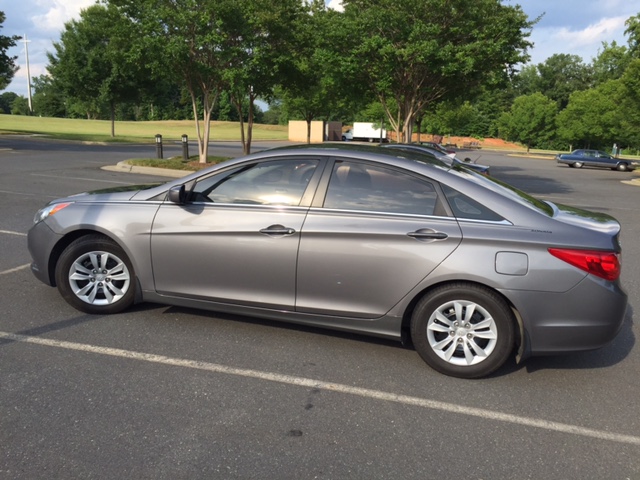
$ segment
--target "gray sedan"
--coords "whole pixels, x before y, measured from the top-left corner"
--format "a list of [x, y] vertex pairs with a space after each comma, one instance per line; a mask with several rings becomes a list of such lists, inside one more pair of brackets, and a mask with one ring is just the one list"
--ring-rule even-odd
[[557, 164], [565, 164], [571, 167], [580, 168], [584, 166], [593, 167], [607, 168], [620, 171], [633, 171], [636, 167], [638, 163], [632, 160], [614, 157], [604, 152], [596, 150], [577, 149], [568, 154], [558, 154], [556, 158]]
[[115, 189], [78, 195], [53, 201], [38, 212], [28, 236], [33, 272], [40, 281], [58, 288], [64, 300], [79, 310], [93, 314], [117, 313], [141, 301], [199, 308], [363, 333], [410, 342], [429, 366], [448, 375], [470, 378], [488, 375], [503, 365], [515, 351], [518, 362], [529, 356], [598, 348], [615, 338], [622, 324], [628, 299], [620, 284], [620, 224], [610, 216], [541, 201], [496, 180], [458, 166], [451, 167], [422, 154], [365, 146], [333, 145], [276, 149], [232, 160], [166, 184]]

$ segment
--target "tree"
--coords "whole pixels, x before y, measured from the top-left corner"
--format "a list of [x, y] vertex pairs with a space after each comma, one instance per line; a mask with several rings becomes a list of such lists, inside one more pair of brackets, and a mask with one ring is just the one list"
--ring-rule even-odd
[[[139, 29], [136, 44], [137, 50], [141, 52], [158, 52], [154, 58], [148, 58], [148, 62], [153, 64], [153, 69], [156, 76], [169, 75], [179, 79], [188, 92], [192, 106], [198, 140], [200, 163], [206, 163], [207, 159], [211, 125], [211, 115], [220, 94], [226, 84], [225, 71], [232, 63], [235, 49], [229, 49], [228, 39], [234, 37], [238, 27], [236, 23], [243, 19], [241, 3], [234, 0], [109, 0], [111, 4], [116, 5], [130, 18], [134, 20]], [[202, 129], [199, 113], [201, 107]]]
[[598, 55], [593, 59], [592, 64], [594, 86], [604, 83], [610, 80], [619, 79], [623, 74], [631, 59], [628, 49], [624, 46], [619, 46], [615, 41], [610, 44], [603, 42], [602, 49], [598, 51]]
[[552, 140], [555, 132], [555, 121], [558, 110], [557, 103], [538, 92], [533, 94], [516, 98], [509, 112], [504, 114], [501, 119], [501, 133], [509, 139], [525, 143], [528, 152], [531, 147], [542, 145]]
[[87, 118], [96, 117], [107, 106], [111, 122], [111, 136], [115, 136], [115, 119], [116, 105], [121, 102], [136, 101], [140, 96], [143, 83], [148, 76], [144, 70], [140, 52], [132, 49], [134, 29], [133, 22], [112, 6], [94, 5], [81, 12], [79, 20], [73, 20], [67, 23], [59, 41], [54, 43], [55, 53], [48, 54], [50, 64], [48, 70], [56, 86], [74, 103], [83, 105], [87, 112]]
[[11, 106], [13, 102], [18, 96], [15, 92], [5, 92], [0, 95], [0, 113], [7, 114], [11, 114]]
[[[234, 27], [234, 35], [230, 35], [225, 48], [233, 52], [230, 63], [223, 71], [231, 99], [237, 109], [244, 154], [250, 153], [255, 110], [255, 102], [257, 98], [272, 98], [275, 84], [282, 83], [290, 66], [290, 60], [295, 48], [300, 46], [294, 42], [295, 30], [302, 13], [302, 3], [298, 0], [280, 0], [276, 2], [269, 0], [248, 0], [239, 3], [242, 9], [241, 16], [237, 18]], [[245, 114], [247, 119], [247, 128], [245, 133]]]
[[52, 77], [45, 75], [32, 78], [34, 91], [33, 100], [33, 111], [38, 115], [49, 117], [66, 117], [66, 112], [65, 99], [64, 94], [53, 81]]
[[630, 63], [620, 80], [620, 88], [618, 96], [613, 97], [613, 101], [616, 103], [615, 108], [620, 119], [620, 125], [619, 139], [629, 145], [634, 145], [637, 149], [640, 145], [640, 58], [636, 58]]
[[23, 96], [16, 96], [11, 104], [11, 114], [16, 115], [30, 115], [29, 103], [27, 98]]
[[589, 148], [603, 148], [617, 140], [620, 133], [621, 112], [618, 106], [618, 100], [621, 96], [620, 81], [612, 80], [595, 88], [583, 91], [577, 91], [573, 93], [567, 106], [558, 116], [557, 121], [559, 138], [573, 145], [579, 145]]
[[[532, 45], [526, 40], [534, 23], [529, 21], [520, 6], [505, 5], [497, 0], [455, 1], [429, 0], [344, 0], [344, 25], [338, 29], [344, 35], [336, 45], [342, 48], [343, 70], [354, 85], [360, 85], [374, 94], [386, 109], [389, 122], [396, 131], [399, 139], [411, 140], [414, 121], [432, 102], [453, 97], [467, 97], [498, 71], [512, 71], [515, 65], [527, 60], [526, 49]], [[393, 112], [389, 107], [392, 98], [399, 111]]]
[[628, 42], [630, 55], [634, 58], [640, 58], [640, 13], [627, 19], [625, 23], [626, 27], [625, 34], [629, 37]]
[[[16, 46], [16, 41], [21, 40], [20, 36], [9, 36], [0, 35], [0, 90], [4, 90], [8, 86], [19, 67], [15, 64], [16, 56], [10, 57], [7, 53], [9, 48]], [[3, 27], [3, 24], [6, 18], [4, 12], [0, 11], [0, 31]]]
[[538, 84], [539, 90], [543, 95], [556, 101], [560, 109], [565, 108], [569, 101], [569, 97], [572, 92], [589, 89], [592, 85], [592, 74], [590, 68], [582, 62], [582, 58], [576, 55], [562, 54], [554, 54], [542, 63], [538, 64], [537, 68], [539, 75], [539, 80]]

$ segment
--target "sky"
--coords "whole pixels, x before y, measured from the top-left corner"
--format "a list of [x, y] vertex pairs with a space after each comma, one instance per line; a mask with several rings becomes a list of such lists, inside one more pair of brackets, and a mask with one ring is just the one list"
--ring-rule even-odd
[[[627, 42], [624, 32], [626, 19], [640, 12], [640, 0], [502, 0], [506, 5], [520, 5], [531, 20], [543, 16], [533, 29], [530, 39], [535, 44], [530, 52], [532, 64], [541, 63], [555, 53], [576, 54], [587, 64], [597, 55], [602, 43], [615, 41], [625, 46]], [[94, 4], [96, 0], [0, 0], [0, 10], [7, 16], [0, 33], [6, 36], [19, 35], [28, 38], [29, 69], [31, 78], [46, 73], [47, 58], [45, 53], [53, 51], [53, 42], [58, 41], [65, 22], [78, 18], [81, 10]], [[27, 97], [27, 75], [25, 45], [21, 40], [17, 46], [9, 50], [9, 55], [18, 57], [19, 70], [7, 90]], [[340, 0], [326, 0], [331, 7], [340, 8]]]

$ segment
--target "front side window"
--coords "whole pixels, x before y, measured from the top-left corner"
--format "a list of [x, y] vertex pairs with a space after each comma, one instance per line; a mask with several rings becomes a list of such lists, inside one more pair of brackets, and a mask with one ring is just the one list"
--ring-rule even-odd
[[432, 184], [414, 176], [391, 169], [356, 162], [340, 161], [335, 163], [329, 184], [324, 204], [324, 208], [333, 209], [356, 210], [404, 214], [433, 215], [437, 205], [437, 194]]
[[272, 205], [295, 206], [299, 205], [306, 188], [318, 165], [318, 160], [312, 159], [288, 159], [262, 162], [219, 175], [214, 175], [197, 183], [192, 193], [192, 200], [196, 202], [211, 202], [221, 204]]

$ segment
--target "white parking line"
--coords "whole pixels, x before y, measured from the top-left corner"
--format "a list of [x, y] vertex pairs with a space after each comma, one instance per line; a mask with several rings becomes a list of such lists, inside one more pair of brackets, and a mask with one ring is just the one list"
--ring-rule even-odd
[[30, 264], [27, 264], [0, 272], [0, 275], [3, 275], [13, 273], [24, 269], [29, 268]]
[[27, 234], [19, 232], [12, 231], [0, 230], [0, 234], [7, 234], [19, 236], [27, 236]]
[[320, 389], [378, 400], [399, 403], [434, 410], [521, 425], [557, 432], [640, 446], [640, 437], [614, 433], [540, 419], [525, 417], [488, 410], [398, 394], [305, 378], [255, 370], [236, 368], [219, 364], [183, 359], [113, 348], [27, 336], [0, 331], [0, 338], [21, 342], [92, 353], [179, 367], [245, 377], [303, 387]]

